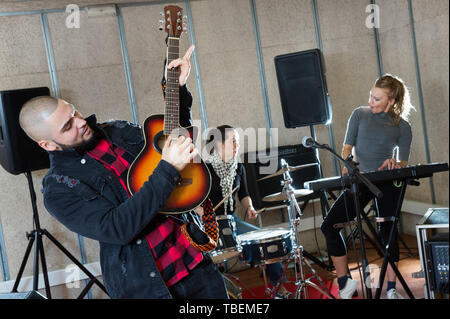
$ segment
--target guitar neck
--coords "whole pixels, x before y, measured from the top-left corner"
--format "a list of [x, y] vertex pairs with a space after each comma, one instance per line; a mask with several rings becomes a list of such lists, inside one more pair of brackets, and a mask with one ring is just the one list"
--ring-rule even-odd
[[[179, 125], [179, 77], [178, 68], [174, 68], [167, 71], [166, 85], [165, 96], [165, 105], [164, 128], [164, 135], [170, 135], [174, 129], [178, 129]], [[169, 64], [174, 60], [179, 59], [179, 38], [173, 37], [168, 37], [167, 58], [167, 64]]]

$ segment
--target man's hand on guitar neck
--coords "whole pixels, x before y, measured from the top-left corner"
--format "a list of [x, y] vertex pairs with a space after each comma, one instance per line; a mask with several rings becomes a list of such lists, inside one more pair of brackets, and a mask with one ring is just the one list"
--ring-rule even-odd
[[198, 150], [194, 146], [191, 139], [180, 136], [175, 140], [169, 135], [164, 145], [162, 152], [162, 159], [166, 161], [175, 167], [179, 172], [183, 170], [187, 164], [191, 162], [198, 154]]
[[190, 58], [196, 46], [192, 45], [191, 45], [183, 57], [172, 61], [168, 64], [167, 69], [171, 69], [174, 68], [179, 67], [179, 85], [181, 86], [185, 85], [188, 77], [189, 76], [191, 67], [190, 62]]

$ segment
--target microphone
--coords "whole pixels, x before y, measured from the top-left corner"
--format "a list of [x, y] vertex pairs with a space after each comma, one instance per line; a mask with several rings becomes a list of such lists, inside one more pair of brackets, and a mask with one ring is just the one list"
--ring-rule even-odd
[[302, 145], [307, 148], [316, 147], [320, 147], [321, 145], [316, 142], [312, 137], [308, 136], [304, 136], [302, 140]]

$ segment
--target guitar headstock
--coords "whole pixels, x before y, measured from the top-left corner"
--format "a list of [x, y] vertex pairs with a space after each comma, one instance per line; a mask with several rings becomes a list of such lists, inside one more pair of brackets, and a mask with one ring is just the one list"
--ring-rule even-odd
[[175, 37], [179, 38], [184, 31], [185, 33], [187, 29], [186, 24], [186, 17], [182, 17], [182, 8], [174, 5], [164, 6], [164, 12], [160, 15], [164, 16], [164, 20], [160, 20], [161, 25], [160, 25], [159, 29], [164, 30], [168, 33], [169, 37]]

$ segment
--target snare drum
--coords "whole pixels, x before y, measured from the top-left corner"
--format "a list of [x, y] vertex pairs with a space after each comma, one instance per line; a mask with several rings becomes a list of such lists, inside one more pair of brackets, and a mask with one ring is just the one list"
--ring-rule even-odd
[[262, 263], [269, 264], [281, 261], [287, 259], [289, 254], [292, 250], [291, 233], [288, 228], [276, 227], [278, 228], [265, 228], [258, 230], [249, 232], [238, 236], [241, 242], [242, 248], [242, 259], [248, 263], [260, 264]]
[[219, 229], [217, 248], [210, 252], [211, 257], [214, 263], [221, 263], [234, 257], [239, 255], [242, 250], [241, 244], [239, 239], [236, 234], [236, 224], [232, 215], [220, 215], [215, 217], [218, 224], [218, 231]]

